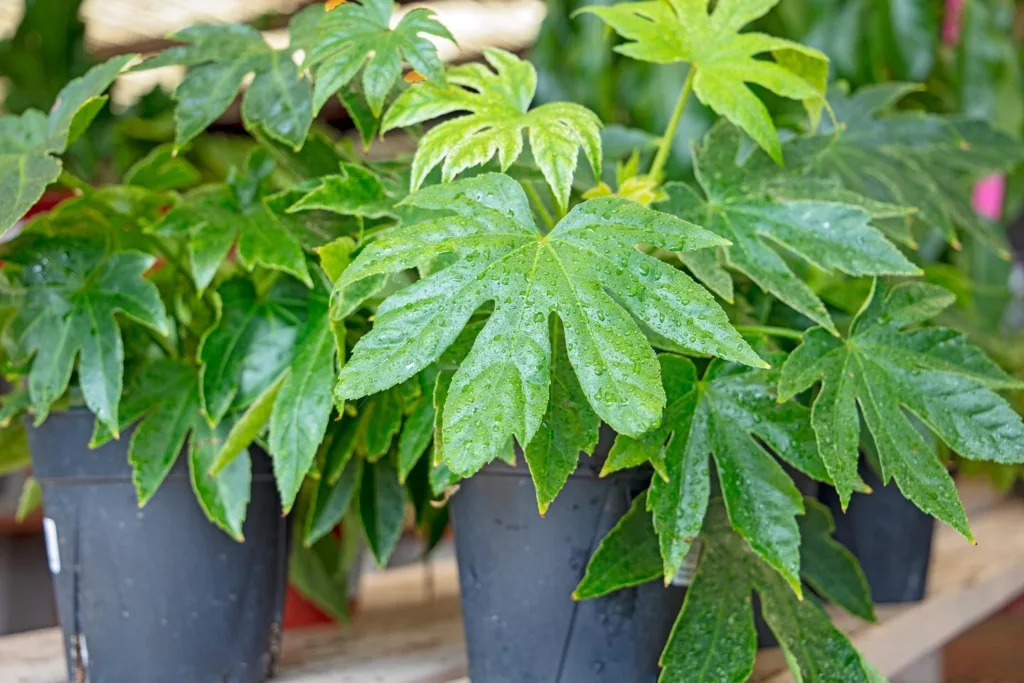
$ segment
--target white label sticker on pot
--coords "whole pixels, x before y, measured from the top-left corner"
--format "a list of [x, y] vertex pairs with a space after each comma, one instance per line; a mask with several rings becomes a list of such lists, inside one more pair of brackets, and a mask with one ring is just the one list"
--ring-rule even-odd
[[44, 517], [43, 522], [43, 526], [49, 566], [50, 570], [53, 575], [59, 574], [61, 570], [60, 554], [57, 535], [57, 531], [55, 523], [51, 518]]
[[701, 551], [701, 541], [697, 539], [692, 542], [690, 549], [686, 555], [680, 568], [671, 581], [671, 585], [679, 587], [684, 587], [689, 586], [697, 569]]

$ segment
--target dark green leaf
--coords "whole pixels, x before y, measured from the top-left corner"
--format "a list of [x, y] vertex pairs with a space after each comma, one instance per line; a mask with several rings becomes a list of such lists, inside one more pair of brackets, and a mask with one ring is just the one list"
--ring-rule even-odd
[[435, 414], [432, 397], [425, 397], [418, 402], [417, 406], [404, 422], [398, 444], [398, 454], [399, 476], [401, 482], [405, 483], [409, 474], [427, 450], [434, 436], [434, 428]]
[[200, 179], [199, 171], [188, 161], [175, 155], [173, 145], [165, 144], [155, 148], [145, 157], [136, 162], [125, 174], [124, 180], [125, 184], [142, 187], [155, 191], [175, 190], [190, 187], [198, 183]]
[[805, 515], [799, 518], [801, 541], [801, 575], [817, 593], [830, 602], [840, 606], [855, 615], [869, 621], [875, 621], [874, 610], [868, 583], [855, 557], [845, 548], [832, 538], [835, 528], [831, 515], [827, 508], [812, 498], [805, 498]]
[[194, 420], [189, 462], [190, 475], [195, 493], [209, 519], [220, 526], [239, 542], [243, 541], [243, 525], [250, 496], [251, 474], [251, 462], [248, 451], [243, 450], [215, 475], [210, 473], [218, 453], [220, 442], [229, 432], [228, 424], [223, 423], [215, 429], [202, 419]]
[[405, 518], [406, 491], [398, 479], [397, 469], [386, 459], [373, 464], [368, 464], [364, 468], [359, 494], [359, 504], [360, 520], [367, 542], [379, 567], [385, 567], [400, 538]]
[[314, 544], [331, 532], [339, 524], [349, 508], [362, 479], [364, 461], [359, 458], [350, 458], [345, 466], [339, 479], [335, 482], [330, 482], [326, 476], [322, 476], [319, 482], [314, 508], [310, 511], [306, 522], [304, 542], [307, 546]]
[[923, 321], [954, 300], [938, 286], [909, 282], [890, 289], [878, 283], [845, 340], [834, 337], [821, 328], [810, 329], [783, 366], [778, 389], [782, 401], [821, 381], [823, 385], [813, 405], [812, 420], [820, 452], [844, 504], [856, 486], [860, 424], [858, 405], [877, 448], [884, 482], [892, 478], [910, 500], [970, 538], [966, 517], [949, 473], [904, 410], [908, 410], [963, 458], [1012, 463], [1024, 462], [1024, 424], [1008, 403], [992, 390], [1021, 387], [959, 333], [937, 327], [900, 331], [903, 326]]

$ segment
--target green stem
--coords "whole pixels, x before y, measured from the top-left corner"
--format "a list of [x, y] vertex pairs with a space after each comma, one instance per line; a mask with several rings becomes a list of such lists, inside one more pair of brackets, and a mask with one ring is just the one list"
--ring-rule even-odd
[[539, 194], [537, 192], [530, 181], [525, 181], [521, 183], [527, 194], [533, 203], [538, 213], [548, 229], [548, 231], [553, 230], [555, 226], [555, 222]]
[[692, 91], [694, 76], [696, 72], [696, 67], [691, 65], [675, 107], [652, 164], [649, 175], [660, 181], [672, 149], [677, 131], [688, 100]]
[[62, 170], [57, 180], [57, 183], [69, 189], [81, 194], [91, 191], [92, 187], [87, 183], [73, 174], [65, 170]]
[[735, 325], [735, 329], [742, 334], [761, 334], [800, 341], [803, 337], [803, 333], [799, 330], [795, 330], [779, 327], [749, 325]]

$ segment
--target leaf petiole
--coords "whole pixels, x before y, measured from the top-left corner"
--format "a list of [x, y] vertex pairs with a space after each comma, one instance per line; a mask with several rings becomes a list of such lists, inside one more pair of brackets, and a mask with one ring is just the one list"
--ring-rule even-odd
[[803, 332], [787, 328], [768, 326], [754, 326], [736, 325], [734, 328], [742, 334], [760, 334], [799, 341], [803, 339]]
[[649, 175], [660, 182], [673, 146], [675, 137], [693, 87], [693, 82], [697, 67], [691, 66], [685, 80], [679, 97], [652, 164]]
[[538, 193], [531, 182], [524, 180], [521, 184], [524, 188], [538, 214], [546, 226], [549, 232], [555, 228], [555, 221]]

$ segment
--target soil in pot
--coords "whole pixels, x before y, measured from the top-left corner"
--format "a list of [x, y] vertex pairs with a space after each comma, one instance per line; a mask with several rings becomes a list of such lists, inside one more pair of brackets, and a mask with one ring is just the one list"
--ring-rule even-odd
[[862, 460], [859, 474], [872, 490], [871, 494], [853, 494], [845, 514], [841, 509], [836, 491], [829, 487], [821, 487], [820, 498], [831, 510], [836, 526], [836, 539], [853, 553], [860, 563], [868, 582], [874, 603], [897, 603], [914, 602], [924, 599], [935, 523], [933, 518], [908, 501], [893, 482], [884, 487], [876, 472]]
[[42, 426], [28, 431], [35, 475], [42, 485], [48, 552], [67, 658], [68, 680], [95, 683], [260, 683], [268, 678], [276, 664], [287, 566], [287, 524], [282, 514], [268, 456], [253, 449], [253, 483], [244, 530], [245, 543], [237, 543], [208, 520], [193, 495], [186, 454], [182, 454], [160, 489], [142, 510], [138, 506], [127, 458], [130, 433], [91, 452], [87, 447], [95, 419], [84, 410], [52, 415]]
[[495, 461], [472, 478], [462, 482], [451, 503], [461, 587], [462, 605], [471, 680], [493, 683], [655, 683], [659, 674], [658, 659], [682, 604], [685, 588], [666, 587], [658, 580], [593, 600], [576, 602], [571, 597], [597, 544], [629, 508], [632, 498], [648, 487], [650, 472], [629, 471], [603, 478], [597, 477], [611, 443], [611, 432], [604, 432], [595, 457], [582, 456], [577, 469], [542, 519], [538, 514], [535, 490], [521, 453], [516, 467]]

